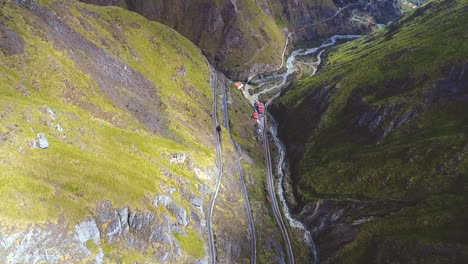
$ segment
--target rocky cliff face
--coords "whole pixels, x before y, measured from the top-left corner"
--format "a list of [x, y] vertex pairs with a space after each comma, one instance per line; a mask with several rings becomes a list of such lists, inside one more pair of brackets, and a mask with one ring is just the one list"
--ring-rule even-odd
[[148, 18], [165, 24], [173, 28], [194, 42], [197, 46], [201, 48], [210, 61], [226, 72], [232, 75], [237, 75], [246, 69], [254, 70], [263, 67], [273, 67], [267, 65], [277, 63], [280, 51], [284, 41], [282, 29], [277, 23], [266, 1], [262, 6], [251, 0], [243, 1], [188, 1], [184, 0], [172, 1], [95, 1], [91, 0], [85, 2], [103, 5], [119, 5], [143, 15]]
[[[83, 0], [83, 2], [101, 5], [114, 5], [123, 7], [136, 12], [148, 18], [162, 23], [174, 29], [194, 42], [204, 53], [212, 64], [232, 78], [245, 78], [256, 72], [276, 69], [281, 60], [280, 56], [285, 44], [285, 38], [288, 33], [298, 31], [292, 36], [292, 40], [317, 40], [336, 34], [366, 34], [375, 28], [375, 23], [385, 23], [399, 16], [399, 8], [391, 1], [382, 1], [374, 2], [354, 1], [347, 3], [340, 2], [336, 4], [329, 0], [325, 1], [313, 1], [307, 0], [293, 1], [285, 0], [263, 1], [258, 0], [188, 1], [184, 0], [172, 1], [142, 1], [138, 0], [126, 1], [92, 0]], [[338, 7], [346, 8], [338, 14]], [[313, 26], [315, 22], [326, 21]]]
[[[467, 182], [467, 152], [466, 123], [468, 84], [466, 46], [463, 40], [463, 25], [467, 20], [465, 2], [449, 0], [431, 3], [407, 15], [402, 19], [367, 37], [347, 43], [330, 52], [318, 75], [293, 83], [271, 109], [279, 121], [280, 135], [287, 146], [295, 197], [299, 204], [295, 209], [297, 214], [310, 229], [317, 243], [322, 263], [339, 263], [343, 261], [360, 263], [415, 262], [432, 262], [438, 260], [455, 263], [466, 261], [467, 240], [457, 233], [466, 228], [466, 218], [462, 213], [466, 208], [466, 200], [463, 193]], [[450, 48], [444, 44], [459, 43]], [[441, 26], [437, 29], [432, 28], [434, 24]]]
[[[206, 225], [202, 217], [203, 213], [202, 204], [194, 203], [188, 213], [185, 208], [174, 203], [170, 195], [156, 195], [153, 201], [153, 208], [147, 211], [131, 210], [127, 207], [121, 208], [114, 208], [111, 201], [102, 202], [97, 204], [95, 214], [89, 218], [78, 223], [73, 227], [69, 227], [69, 223], [65, 219], [61, 219], [58, 223], [51, 223], [37, 224], [26, 229], [20, 228], [2, 227], [2, 241], [0, 255], [6, 263], [75, 263], [79, 261], [90, 261], [94, 263], [103, 263], [110, 260], [118, 262], [143, 260], [154, 262], [176, 263], [185, 262], [192, 258], [187, 255], [198, 256], [200, 263], [205, 261], [203, 243], [198, 234], [205, 232]], [[193, 249], [187, 247], [185, 239], [191, 239], [199, 245]], [[157, 215], [156, 213], [158, 206], [164, 207], [167, 212]], [[188, 231], [187, 226], [192, 226]]]

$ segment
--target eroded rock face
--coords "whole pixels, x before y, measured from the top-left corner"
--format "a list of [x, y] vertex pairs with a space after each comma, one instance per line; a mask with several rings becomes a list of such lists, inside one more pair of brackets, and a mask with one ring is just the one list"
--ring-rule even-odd
[[202, 208], [203, 206], [203, 201], [202, 199], [198, 197], [195, 197], [191, 199], [191, 203], [196, 207]]
[[187, 212], [183, 207], [178, 205], [174, 203], [170, 203], [168, 206], [168, 208], [176, 217], [178, 225], [179, 224], [185, 227], [188, 223]]
[[402, 11], [400, 10], [399, 3], [401, 1], [395, 0], [388, 0], [384, 1], [372, 1], [365, 5], [366, 10], [372, 14], [375, 18], [377, 23], [382, 24], [386, 24], [397, 19], [402, 15]]
[[[62, 221], [57, 224], [50, 224], [36, 225], [21, 232], [14, 228], [0, 227], [0, 257], [8, 263], [57, 263], [65, 259], [62, 263], [74, 263], [78, 260], [86, 259], [93, 260], [97, 263], [101, 263], [105, 260], [116, 261], [112, 256], [104, 253], [101, 244], [106, 243], [118, 251], [121, 246], [134, 248], [135, 250], [144, 252], [151, 251], [151, 262], [181, 263], [189, 260], [190, 256], [185, 256], [178, 241], [172, 233], [186, 234], [185, 227], [190, 224], [196, 230], [204, 230], [205, 225], [200, 216], [192, 208], [192, 216], [196, 217], [197, 221], [191, 221], [185, 208], [171, 201], [164, 205], [168, 211], [157, 216], [156, 210], [146, 211], [132, 210], [128, 207], [120, 208], [115, 208], [109, 200], [98, 204], [95, 215], [76, 224], [71, 231], [68, 224]], [[176, 219], [175, 223], [167, 213], [172, 214]]]
[[415, 116], [421, 111], [421, 107], [415, 106], [408, 110], [404, 110], [402, 104], [394, 103], [396, 104], [375, 105], [371, 105], [363, 102], [362, 98], [357, 94], [352, 100], [346, 109], [348, 111], [352, 110], [358, 112], [348, 123], [348, 128], [356, 133], [374, 140], [378, 140], [384, 138], [392, 131], [400, 127]]
[[75, 228], [76, 232], [70, 232], [63, 223], [54, 224], [48, 223], [41, 226], [35, 226], [23, 231], [13, 228], [0, 227], [0, 256], [4, 263], [60, 263], [73, 263], [77, 260], [89, 257], [92, 259], [94, 255], [98, 257], [99, 254], [94, 254], [87, 248], [84, 243], [89, 240], [97, 239], [95, 231], [95, 222], [92, 220], [87, 220], [81, 223]]
[[455, 65], [446, 70], [446, 77], [442, 80], [438, 81], [435, 87], [431, 90], [426, 93], [425, 98], [425, 103], [431, 103], [441, 99], [442, 98], [447, 98], [455, 101], [468, 102], [468, 62], [460, 65]]
[[78, 239], [81, 243], [85, 243], [90, 240], [92, 240], [96, 243], [100, 243], [100, 232], [94, 219], [90, 219], [79, 223], [75, 226], [75, 233]]
[[165, 206], [169, 205], [172, 201], [172, 198], [166, 195], [158, 195], [154, 198], [153, 202], [154, 206], [162, 205]]
[[337, 6], [343, 7], [348, 5], [352, 5], [360, 10], [370, 13], [375, 20], [376, 23], [381, 24], [386, 24], [397, 19], [402, 15], [402, 11], [400, 7], [401, 0], [383, 0], [377, 1], [355, 0], [346, 0], [342, 1], [334, 1]]

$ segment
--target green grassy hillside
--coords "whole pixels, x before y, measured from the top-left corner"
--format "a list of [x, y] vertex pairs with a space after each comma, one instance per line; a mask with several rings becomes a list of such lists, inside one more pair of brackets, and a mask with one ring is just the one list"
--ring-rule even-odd
[[[112, 201], [114, 207], [128, 206], [133, 210], [149, 210], [154, 195], [163, 191], [161, 186], [175, 186], [178, 191], [172, 196], [175, 202], [189, 209], [188, 195], [201, 196], [198, 186], [211, 184], [202, 172], [214, 166], [214, 140], [212, 136], [210, 69], [200, 51], [188, 40], [170, 28], [119, 8], [90, 6], [76, 1], [42, 1], [38, 4], [20, 5], [10, 2], [1, 2], [0, 31], [0, 210], [0, 227], [25, 228], [32, 224], [66, 222], [72, 225], [93, 215], [98, 201]], [[182, 233], [177, 235], [183, 250], [197, 258], [203, 257], [203, 243], [189, 225], [188, 238]], [[38, 133], [44, 133], [50, 144], [48, 149], [33, 147]], [[182, 164], [170, 162], [173, 153], [186, 153], [188, 162]], [[145, 261], [139, 254], [133, 261]]]
[[281, 135], [288, 146], [297, 195], [305, 204], [321, 199], [372, 202], [397, 202], [396, 208], [381, 206], [385, 213], [359, 212], [347, 219], [373, 216], [374, 220], [359, 226], [359, 234], [355, 240], [340, 250], [333, 262], [354, 263], [382, 263], [386, 261], [398, 261], [406, 263], [458, 263], [467, 257], [467, 199], [466, 192], [468, 172], [468, 122], [468, 76], [466, 72], [468, 60], [468, 32], [465, 27], [468, 22], [468, 2], [464, 0], [448, 0], [431, 2], [371, 35], [339, 46], [330, 52], [318, 75], [296, 82], [272, 107], [280, 122]]

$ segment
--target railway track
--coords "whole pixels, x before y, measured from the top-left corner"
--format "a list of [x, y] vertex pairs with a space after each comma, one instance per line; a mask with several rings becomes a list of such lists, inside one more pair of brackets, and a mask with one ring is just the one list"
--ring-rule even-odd
[[295, 262], [294, 255], [288, 231], [283, 219], [277, 200], [276, 195], [274, 184], [274, 177], [272, 169], [271, 153], [270, 148], [267, 132], [267, 118], [263, 116], [262, 121], [263, 145], [265, 153], [265, 161], [267, 176], [267, 186], [268, 194], [271, 200], [272, 211], [279, 226], [286, 246], [287, 258], [289, 264], [294, 264]]
[[217, 167], [218, 169], [217, 181], [215, 187], [215, 189], [212, 194], [208, 208], [207, 222], [209, 242], [210, 260], [213, 264], [217, 262], [216, 255], [216, 250], [212, 219], [213, 215], [213, 212], [216, 201], [221, 183], [223, 171], [222, 153], [221, 142], [221, 135], [219, 130], [217, 129], [219, 125], [218, 121], [217, 110], [217, 98], [216, 85], [213, 85], [213, 100], [212, 107], [213, 125], [213, 129], [216, 136]]
[[249, 226], [251, 254], [251, 263], [256, 264], [256, 233], [255, 226], [250, 203], [246, 186], [245, 177], [244, 172], [241, 165], [239, 155], [239, 147], [232, 137], [230, 132], [229, 121], [228, 105], [227, 100], [228, 96], [226, 87], [224, 87], [223, 102], [223, 108], [224, 124], [228, 134], [229, 132], [229, 137], [230, 141], [234, 148], [234, 153], [236, 162], [236, 166], [239, 173], [242, 187], [242, 194], [245, 202], [245, 206], [247, 215], [247, 218]]

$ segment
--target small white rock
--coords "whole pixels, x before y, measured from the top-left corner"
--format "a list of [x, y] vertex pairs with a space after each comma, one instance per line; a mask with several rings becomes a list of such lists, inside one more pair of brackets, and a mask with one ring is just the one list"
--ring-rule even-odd
[[44, 149], [50, 148], [49, 147], [49, 143], [44, 133], [39, 133], [37, 134], [38, 138], [38, 142], [39, 148]]
[[185, 162], [187, 158], [187, 154], [183, 153], [175, 153], [171, 155], [170, 163], [173, 164], [173, 163], [180, 164], [184, 163]]
[[51, 119], [54, 120], [55, 120], [56, 116], [54, 112], [51, 108], [47, 106], [46, 109], [46, 110], [49, 114]]
[[36, 140], [32, 140], [34, 141], [30, 141], [29, 144], [32, 148], [37, 148], [38, 146], [38, 141]]

